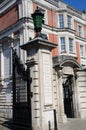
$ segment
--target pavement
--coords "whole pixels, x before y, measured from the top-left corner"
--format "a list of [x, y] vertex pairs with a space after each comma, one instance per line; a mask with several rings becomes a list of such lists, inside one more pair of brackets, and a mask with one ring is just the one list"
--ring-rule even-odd
[[86, 130], [86, 119], [80, 119], [74, 118], [76, 119], [72, 118], [67, 120], [69, 121], [68, 122], [63, 124], [60, 124], [58, 130]]
[[0, 130], [12, 130], [11, 127], [11, 123], [8, 123], [7, 119], [6, 121], [3, 121], [1, 118], [0, 120]]
[[[86, 130], [86, 119], [68, 119], [68, 122], [63, 124], [59, 124], [58, 129], [59, 130]], [[12, 129], [11, 129], [10, 125], [8, 125], [4, 123], [3, 123], [1, 124], [0, 125], [0, 130], [14, 130]]]
[[12, 130], [4, 126], [0, 125], [0, 130]]

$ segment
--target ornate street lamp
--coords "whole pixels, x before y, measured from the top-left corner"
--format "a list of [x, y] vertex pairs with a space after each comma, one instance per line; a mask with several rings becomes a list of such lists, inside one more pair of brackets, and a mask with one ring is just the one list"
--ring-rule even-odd
[[41, 35], [42, 25], [44, 16], [44, 12], [43, 14], [42, 12], [37, 6], [37, 8], [33, 14], [31, 15], [33, 19], [34, 25], [34, 29], [36, 33], [36, 37]]

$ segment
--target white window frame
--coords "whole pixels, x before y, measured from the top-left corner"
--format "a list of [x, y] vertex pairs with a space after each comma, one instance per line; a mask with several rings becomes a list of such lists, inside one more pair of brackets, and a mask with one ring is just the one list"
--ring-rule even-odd
[[48, 19], [47, 10], [41, 7], [38, 8], [44, 13], [44, 18], [43, 21], [44, 19], [44, 24], [48, 24]]
[[[3, 43], [2, 47], [3, 53], [2, 51], [3, 55], [3, 77], [5, 78], [9, 78], [10, 75], [11, 77], [12, 73], [12, 54], [11, 47], [11, 43]], [[4, 52], [6, 50], [10, 49], [8, 50], [10, 50], [10, 54], [11, 54], [9, 58], [10, 58], [9, 73], [5, 75], [5, 67], [4, 69], [5, 65]], [[6, 45], [5, 46], [5, 44], [6, 44]]]
[[73, 38], [70, 38], [69, 36], [68, 40], [69, 46], [69, 53], [74, 53], [74, 47]]
[[69, 15], [67, 15], [67, 24], [68, 28], [70, 28], [71, 30], [72, 26], [72, 17]]
[[[64, 23], [64, 14], [61, 13], [61, 14], [59, 14], [59, 27], [60, 29], [63, 29], [65, 25], [65, 23]], [[62, 16], [60, 17], [60, 16]], [[62, 17], [62, 18], [61, 18]]]
[[[84, 57], [84, 45], [80, 44], [80, 57]], [[82, 46], [82, 50], [81, 48]]]
[[82, 37], [82, 25], [78, 25], [78, 36], [81, 37]]
[[[60, 46], [61, 50], [60, 48], [61, 52], [66, 52], [66, 39], [65, 37], [60, 37]], [[65, 49], [63, 49], [64, 47]]]

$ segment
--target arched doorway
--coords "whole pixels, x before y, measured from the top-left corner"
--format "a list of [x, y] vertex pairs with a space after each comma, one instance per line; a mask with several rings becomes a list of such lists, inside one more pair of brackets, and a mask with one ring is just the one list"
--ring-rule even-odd
[[54, 57], [53, 60], [54, 66], [57, 72], [58, 80], [58, 105], [59, 121], [61, 122], [65, 122], [67, 121], [67, 117], [69, 118], [73, 118], [77, 117], [77, 99], [78, 101], [76, 94], [77, 96], [76, 83], [77, 82], [76, 79], [77, 81], [76, 76], [76, 72], [79, 67], [80, 69], [80, 65], [77, 62], [77, 61], [74, 57], [61, 55], [62, 56]]
[[64, 111], [67, 117], [69, 118], [73, 118], [74, 117], [74, 113], [73, 100], [73, 76], [72, 75], [68, 75], [64, 83], [63, 84], [63, 93], [64, 97], [63, 95], [64, 99]]

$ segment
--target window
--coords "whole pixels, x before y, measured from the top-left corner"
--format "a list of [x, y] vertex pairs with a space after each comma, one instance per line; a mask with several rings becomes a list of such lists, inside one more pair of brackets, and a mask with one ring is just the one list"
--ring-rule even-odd
[[78, 25], [78, 36], [80, 36], [81, 38], [82, 34], [82, 26]]
[[80, 55], [83, 56], [84, 50], [83, 49], [83, 45], [80, 45]]
[[39, 11], [40, 9], [43, 14], [44, 14], [43, 23], [45, 23], [46, 18], [45, 17], [46, 11], [43, 9], [39, 7]]
[[63, 14], [59, 14], [59, 26], [60, 28], [64, 28], [64, 18]]
[[72, 53], [73, 53], [73, 39], [71, 38], [69, 38], [69, 52]]
[[60, 38], [61, 44], [61, 51], [64, 51], [62, 52], [66, 51], [65, 38], [66, 37], [62, 37]]
[[4, 48], [3, 53], [4, 59], [3, 57], [4, 64], [3, 68], [4, 66], [4, 77], [9, 77], [7, 76], [11, 75], [11, 66], [12, 68], [11, 63], [11, 50], [8, 46], [7, 48]]
[[71, 28], [71, 16], [67, 16], [67, 20], [68, 28]]

